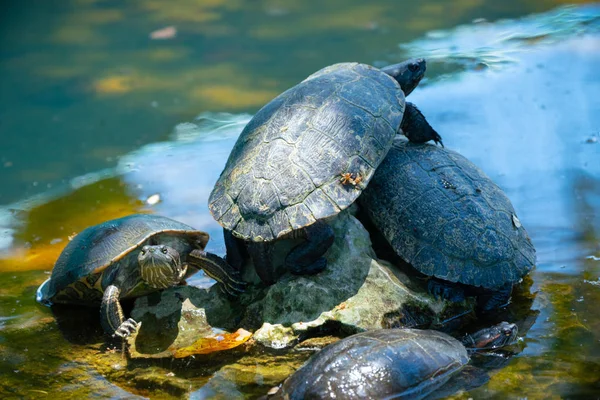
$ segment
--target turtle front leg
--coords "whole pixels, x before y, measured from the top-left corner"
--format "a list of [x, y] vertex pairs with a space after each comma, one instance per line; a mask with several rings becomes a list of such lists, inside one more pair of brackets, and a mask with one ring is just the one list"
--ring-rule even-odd
[[429, 124], [424, 116], [418, 108], [412, 103], [406, 102], [405, 110], [401, 126], [402, 133], [413, 143], [424, 143], [432, 139], [436, 144], [440, 144], [443, 148], [442, 138]]
[[477, 295], [477, 312], [480, 314], [485, 314], [495, 310], [499, 308], [505, 307], [509, 303], [512, 292], [512, 283], [509, 283], [496, 290], [487, 290], [482, 293]]
[[326, 265], [326, 260], [323, 256], [333, 243], [334, 239], [334, 231], [328, 224], [322, 221], [318, 221], [304, 229], [306, 234], [306, 242], [300, 244], [293, 248], [287, 256], [285, 262], [286, 265], [293, 274], [308, 275], [319, 273], [325, 269]]
[[463, 302], [466, 298], [465, 291], [460, 285], [432, 277], [428, 280], [427, 284], [428, 292], [437, 299], [444, 299], [453, 302]]
[[236, 269], [241, 272], [243, 268], [244, 262], [248, 255], [243, 241], [233, 236], [232, 232], [227, 229], [223, 229], [224, 239], [225, 244], [226, 248], [226, 255], [225, 259], [227, 263]]
[[234, 297], [245, 291], [246, 284], [243, 281], [238, 271], [230, 265], [222, 258], [214, 254], [197, 249], [191, 251], [187, 261], [194, 266], [203, 269], [207, 275], [219, 282], [222, 283], [222, 289], [228, 294]]
[[109, 285], [104, 292], [100, 310], [102, 326], [105, 332], [114, 337], [126, 338], [127, 337], [137, 330], [138, 324], [136, 321], [130, 318], [125, 321], [123, 313], [119, 300], [120, 290], [116, 285]]
[[263, 283], [267, 285], [272, 285], [276, 280], [275, 268], [272, 261], [273, 245], [272, 243], [258, 242], [249, 242], [247, 245], [247, 249], [253, 263], [256, 272]]

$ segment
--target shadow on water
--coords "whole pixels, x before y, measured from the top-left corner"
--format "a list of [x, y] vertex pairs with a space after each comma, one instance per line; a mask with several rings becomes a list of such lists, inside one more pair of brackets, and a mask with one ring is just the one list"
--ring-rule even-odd
[[[445, 72], [410, 94], [444, 139], [446, 146], [466, 155], [506, 191], [537, 249], [538, 263], [530, 289], [527, 281], [514, 295], [512, 305], [500, 317], [519, 322], [523, 337], [514, 356], [500, 369], [494, 367], [482, 386], [460, 395], [465, 398], [547, 397], [548, 392], [566, 398], [597, 397], [600, 390], [600, 316], [594, 306], [600, 303], [600, 136], [600, 100], [597, 95], [600, 89], [600, 8], [595, 6], [565, 8], [521, 20], [471, 24], [448, 31], [438, 31], [401, 47], [402, 56], [388, 54], [387, 59], [397, 60], [409, 54], [429, 57], [432, 71]], [[230, 363], [209, 368], [201, 362], [187, 370], [182, 361], [175, 375], [165, 379], [174, 365], [164, 362], [122, 364], [119, 354], [107, 352], [96, 339], [97, 325], [75, 317], [66, 324], [85, 324], [90, 334], [87, 338], [63, 336], [64, 321], [33, 301], [36, 286], [43, 281], [68, 237], [88, 225], [133, 212], [155, 212], [180, 220], [212, 234], [208, 250], [224, 254], [221, 230], [208, 213], [206, 203], [210, 191], [239, 132], [251, 116], [204, 113], [196, 122], [178, 125], [170, 140], [147, 145], [121, 158], [115, 166], [89, 174], [36, 196], [1, 208], [0, 269], [0, 397], [23, 397], [58, 392], [69, 398], [101, 392], [118, 398], [128, 394], [111, 383], [115, 383], [133, 393], [156, 397], [180, 396], [195, 391], [190, 397], [215, 396], [225, 398], [255, 397], [288, 375], [306, 359], [310, 352], [240, 356]], [[213, 281], [198, 273], [190, 284], [208, 287]], [[315, 59], [307, 64], [314, 70], [329, 62]], [[361, 55], [371, 62], [384, 57], [379, 55]], [[312, 70], [288, 80], [287, 87]], [[119, 82], [111, 81], [100, 87], [119, 87]]]

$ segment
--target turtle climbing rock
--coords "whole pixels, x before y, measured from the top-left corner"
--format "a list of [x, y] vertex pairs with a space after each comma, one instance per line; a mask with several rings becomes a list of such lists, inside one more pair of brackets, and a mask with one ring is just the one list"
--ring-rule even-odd
[[469, 353], [478, 351], [493, 350], [515, 342], [518, 330], [515, 324], [503, 322], [497, 325], [468, 336], [461, 342], [442, 332], [431, 330], [405, 329], [385, 329], [362, 332], [348, 337], [328, 346], [309, 359], [307, 363], [286, 380], [278, 390], [269, 399], [368, 399], [422, 399], [439, 388], [462, 369], [469, 361]]
[[512, 286], [533, 269], [536, 260], [535, 249], [525, 229], [520, 222], [510, 201], [501, 189], [473, 163], [454, 151], [425, 144], [416, 145], [403, 140], [397, 140], [358, 202], [377, 230], [382, 233], [396, 253], [420, 272], [430, 277], [428, 287], [432, 294], [457, 301], [463, 300], [465, 295], [478, 296], [478, 311], [486, 312], [506, 304], [510, 297]]
[[271, 257], [272, 242], [280, 238], [303, 237], [307, 240], [291, 250], [286, 259], [286, 265], [293, 273], [317, 273], [325, 267], [323, 255], [332, 244], [333, 232], [324, 220], [337, 214], [353, 203], [372, 178], [374, 172], [387, 153], [397, 132], [416, 142], [431, 140], [441, 143], [441, 139], [413, 104], [405, 103], [405, 98], [418, 84], [425, 72], [425, 60], [417, 59], [381, 69], [358, 63], [336, 64], [322, 69], [272, 100], [258, 112], [242, 131], [209, 198], [209, 208], [213, 216], [224, 228], [228, 262], [240, 269], [248, 251], [262, 280], [269, 284], [275, 281]]
[[102, 223], [88, 228], [77, 235], [65, 248], [56, 262], [50, 278], [41, 285], [37, 292], [37, 300], [47, 305], [55, 303], [93, 305], [101, 305], [101, 322], [105, 331], [114, 336], [126, 337], [136, 329], [137, 323], [131, 319], [125, 320], [119, 299], [132, 298], [182, 283], [185, 278], [202, 269], [210, 276], [222, 284], [221, 289], [234, 296], [243, 291], [244, 284], [239, 277], [239, 273], [218, 256], [204, 251], [210, 235], [180, 222], [161, 216], [136, 214]]

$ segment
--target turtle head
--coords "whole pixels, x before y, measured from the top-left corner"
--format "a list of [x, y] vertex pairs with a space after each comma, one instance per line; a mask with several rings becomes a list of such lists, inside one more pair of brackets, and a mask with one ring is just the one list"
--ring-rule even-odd
[[497, 349], [511, 344], [516, 340], [518, 332], [518, 328], [514, 323], [502, 322], [489, 328], [483, 329], [471, 335], [467, 335], [463, 340], [463, 344], [470, 350], [474, 351], [483, 350], [488, 350]]
[[399, 84], [405, 96], [409, 95], [419, 83], [426, 71], [426, 61], [421, 58], [416, 59], [411, 59], [401, 63], [388, 66], [381, 69], [381, 71], [393, 77]]
[[142, 279], [152, 287], [162, 289], [176, 285], [181, 282], [185, 274], [185, 268], [181, 265], [179, 253], [174, 249], [168, 246], [162, 245], [145, 245], [139, 253], [138, 260]]

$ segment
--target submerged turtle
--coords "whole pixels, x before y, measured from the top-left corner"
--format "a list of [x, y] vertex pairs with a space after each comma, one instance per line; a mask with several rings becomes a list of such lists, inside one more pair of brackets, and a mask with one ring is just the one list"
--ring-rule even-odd
[[428, 282], [429, 291], [437, 297], [441, 296], [454, 301], [462, 301], [465, 295], [474, 295], [478, 297], [478, 311], [486, 312], [506, 304], [510, 297], [513, 284], [517, 282], [533, 268], [536, 259], [535, 250], [525, 229], [521, 224], [510, 201], [500, 188], [476, 166], [458, 153], [430, 145], [416, 145], [398, 139], [394, 144], [359, 201], [369, 218], [398, 255], [420, 272], [431, 277]]
[[404, 133], [411, 141], [420, 142], [431, 140], [441, 143], [441, 139], [413, 104], [405, 103], [405, 98], [418, 84], [425, 72], [425, 60], [417, 59], [380, 69], [357, 63], [342, 63], [324, 68], [275, 98], [258, 112], [242, 131], [209, 198], [209, 208], [213, 216], [224, 228], [228, 262], [240, 269], [248, 249], [260, 278], [267, 284], [275, 280], [271, 259], [271, 242], [280, 238], [303, 237], [307, 240], [293, 249], [286, 258], [286, 264], [293, 273], [317, 273], [325, 267], [326, 261], [322, 256], [333, 243], [333, 230], [322, 220], [335, 215], [352, 204], [369, 182], [374, 172], [387, 153], [397, 132]]
[[432, 330], [404, 329], [386, 329], [363, 332], [346, 338], [326, 347], [314, 356], [302, 367], [286, 380], [275, 394], [269, 399], [351, 399], [368, 398], [375, 399], [384, 398], [421, 399], [440, 387], [468, 363], [470, 352], [489, 350], [505, 346], [515, 341], [518, 330], [516, 325], [503, 322], [493, 327], [488, 328], [468, 336], [461, 342], [444, 333]]
[[119, 300], [125, 298], [132, 298], [182, 283], [185, 278], [202, 269], [212, 278], [222, 283], [222, 289], [233, 296], [242, 292], [244, 285], [239, 279], [239, 273], [218, 256], [204, 251], [210, 235], [180, 222], [164, 217], [152, 215], [132, 215], [108, 221], [88, 228], [80, 233], [66, 246], [54, 266], [51, 277], [41, 285], [37, 292], [37, 300], [47, 305], [55, 303], [70, 304], [101, 305], [101, 320], [104, 330], [111, 335], [126, 337], [136, 329], [137, 323], [131, 318], [125, 321]]

